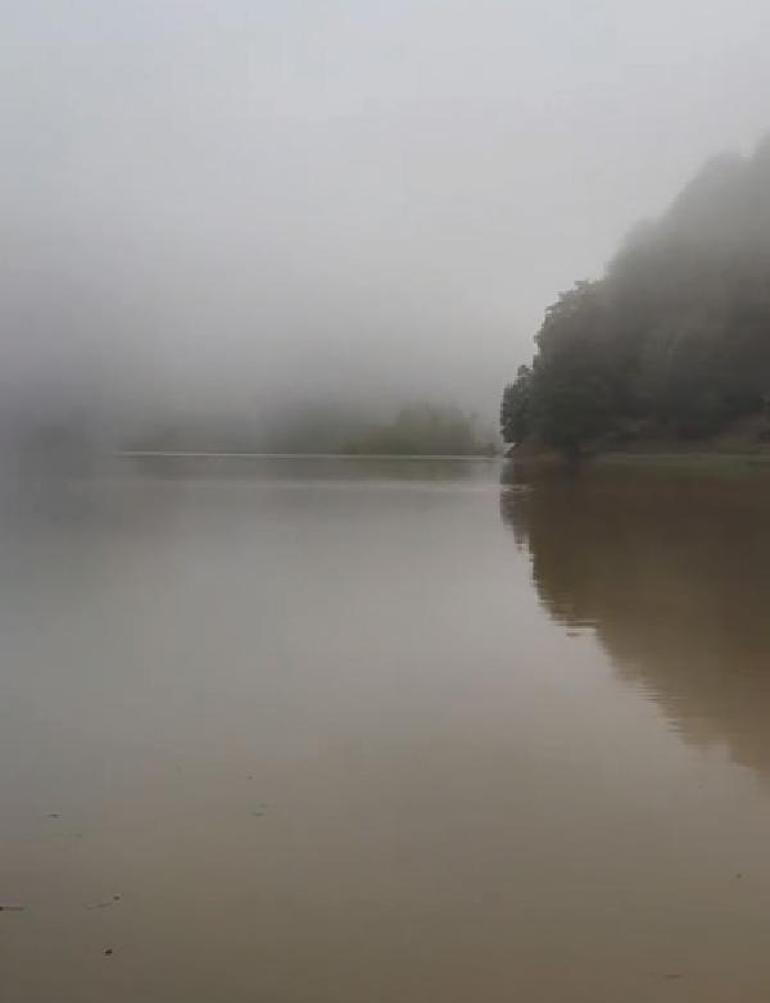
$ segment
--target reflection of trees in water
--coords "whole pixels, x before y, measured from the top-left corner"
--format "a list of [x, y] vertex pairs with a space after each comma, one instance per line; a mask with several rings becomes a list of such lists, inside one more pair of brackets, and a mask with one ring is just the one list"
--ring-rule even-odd
[[592, 472], [586, 476], [545, 475], [525, 485], [511, 484], [501, 495], [501, 516], [532, 556], [534, 582], [543, 603], [553, 617], [566, 626], [593, 626], [623, 678], [639, 682], [687, 740], [703, 743], [724, 739], [734, 760], [770, 774], [770, 481], [757, 476], [712, 479], [627, 473], [609, 475]]

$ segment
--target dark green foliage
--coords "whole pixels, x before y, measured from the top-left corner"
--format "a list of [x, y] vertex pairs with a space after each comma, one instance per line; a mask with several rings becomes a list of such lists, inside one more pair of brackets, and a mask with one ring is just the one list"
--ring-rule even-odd
[[678, 198], [660, 221], [637, 227], [611, 263], [602, 281], [579, 283], [550, 307], [536, 340], [537, 350], [531, 368], [522, 367], [514, 383], [504, 390], [500, 426], [506, 441], [538, 440], [575, 455], [589, 443], [616, 441], [637, 434], [698, 438], [713, 435], [739, 417], [765, 414], [770, 392], [770, 140], [749, 159], [720, 158], [708, 164]]
[[508, 442], [520, 442], [527, 438], [532, 428], [531, 405], [532, 377], [532, 370], [526, 366], [520, 366], [515, 382], [505, 387], [501, 404], [500, 415], [500, 422], [501, 430], [504, 440]]

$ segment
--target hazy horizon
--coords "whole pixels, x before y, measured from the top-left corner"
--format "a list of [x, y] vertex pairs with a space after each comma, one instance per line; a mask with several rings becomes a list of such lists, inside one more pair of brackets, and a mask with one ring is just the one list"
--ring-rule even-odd
[[623, 236], [638, 220], [659, 215], [705, 160], [723, 150], [750, 151], [770, 125], [770, 70], [762, 39], [770, 14], [758, 0], [634, 4], [601, 2], [590, 5], [478, 2], [358, 4], [118, 2], [105, 6], [78, 0], [65, 8], [50, 2], [5, 5], [3, 123], [7, 140], [0, 178], [5, 223], [2, 369], [6, 390], [95, 385], [108, 398], [140, 411], [249, 410], [255, 402], [301, 398], [388, 402], [423, 397], [448, 400], [493, 416], [502, 385], [530, 353], [544, 307], [577, 278], [599, 276]]

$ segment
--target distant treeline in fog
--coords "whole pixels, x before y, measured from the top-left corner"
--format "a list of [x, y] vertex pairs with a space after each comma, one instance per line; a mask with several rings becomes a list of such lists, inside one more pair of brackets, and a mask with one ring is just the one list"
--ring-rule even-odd
[[361, 455], [494, 455], [499, 449], [494, 431], [484, 427], [476, 416], [454, 406], [419, 402], [401, 407], [392, 418], [362, 407], [333, 402], [298, 402], [249, 417], [238, 415], [195, 414], [152, 424], [123, 444], [127, 450], [154, 452], [252, 452], [298, 454], [338, 453]]
[[770, 441], [770, 137], [749, 157], [723, 156], [708, 163], [678, 197], [660, 220], [636, 227], [599, 281], [579, 282], [548, 309], [537, 337], [533, 363], [521, 367], [514, 381], [505, 388], [501, 409], [502, 435], [507, 442], [546, 444], [573, 456], [587, 449], [620, 446], [642, 440], [700, 440], [731, 433], [742, 434], [747, 445]]
[[420, 404], [402, 408], [393, 421], [368, 428], [362, 435], [346, 444], [345, 452], [356, 454], [383, 455], [495, 455], [497, 447], [493, 433], [480, 427], [476, 415], [468, 415], [458, 408], [449, 406], [441, 407], [425, 404]]

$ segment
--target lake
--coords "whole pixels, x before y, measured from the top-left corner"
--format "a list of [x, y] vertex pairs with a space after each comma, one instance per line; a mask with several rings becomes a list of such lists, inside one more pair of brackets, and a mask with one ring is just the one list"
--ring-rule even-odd
[[759, 474], [721, 478], [631, 471], [528, 477], [491, 460], [169, 459], [127, 461], [95, 481], [20, 488], [4, 506], [0, 584], [0, 995], [5, 1003], [511, 1003], [766, 1002], [770, 981], [770, 481]]

